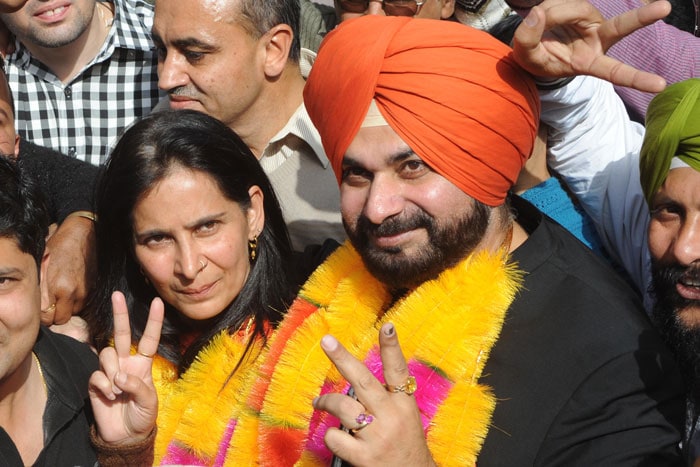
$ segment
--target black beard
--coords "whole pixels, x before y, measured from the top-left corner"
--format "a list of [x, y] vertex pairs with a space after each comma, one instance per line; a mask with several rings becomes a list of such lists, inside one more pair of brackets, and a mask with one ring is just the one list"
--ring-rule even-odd
[[[359, 217], [354, 231], [344, 222], [349, 239], [362, 258], [365, 265], [372, 274], [390, 288], [396, 290], [413, 288], [428, 280], [436, 278], [442, 271], [454, 266], [471, 253], [483, 238], [489, 223], [491, 208], [475, 200], [471, 212], [445, 225], [439, 225], [435, 219], [422, 210], [417, 211], [414, 215], [388, 218], [380, 224], [373, 224], [364, 216]], [[412, 257], [407, 257], [401, 248], [378, 248], [370, 243], [370, 236], [388, 236], [424, 227], [430, 240], [421, 253]]]
[[700, 301], [684, 299], [678, 292], [675, 285], [682, 279], [687, 280], [700, 281], [700, 267], [696, 266], [684, 267], [676, 264], [670, 265], [662, 265], [657, 262], [652, 262], [652, 282], [651, 291], [655, 299], [653, 308], [652, 317], [663, 339], [675, 356], [682, 374], [685, 383], [688, 396], [694, 402], [700, 401], [700, 349], [700, 325], [690, 326], [682, 321], [679, 316], [680, 311], [689, 306], [700, 307]]

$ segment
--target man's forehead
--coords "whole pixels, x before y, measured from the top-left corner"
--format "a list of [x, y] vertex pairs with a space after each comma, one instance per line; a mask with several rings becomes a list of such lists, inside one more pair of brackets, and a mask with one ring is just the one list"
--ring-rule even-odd
[[399, 170], [403, 162], [410, 160], [422, 162], [434, 172], [433, 166], [418, 154], [389, 126], [362, 127], [344, 154], [341, 165], [345, 167], [360, 167], [369, 171], [379, 171], [384, 169]]
[[13, 234], [9, 236], [0, 236], [0, 273], [7, 273], [11, 271], [22, 271], [28, 266], [35, 263], [34, 259], [31, 254], [22, 251], [18, 240]]
[[670, 169], [666, 178], [659, 189], [654, 196], [655, 202], [673, 201], [680, 204], [685, 204], [689, 205], [696, 204], [700, 207], [700, 171], [694, 169], [690, 167], [677, 167]]
[[390, 166], [398, 164], [408, 159], [422, 161], [422, 160], [412, 149], [408, 148], [404, 149], [400, 148], [392, 153], [372, 153], [374, 154], [362, 153], [354, 154], [350, 152], [346, 153], [343, 159], [343, 166], [358, 166], [370, 168], [385, 166]]
[[[700, 170], [694, 168], [686, 165], [687, 166], [672, 166], [669, 171], [666, 180], [667, 182], [670, 178], [672, 180], [668, 183], [672, 186], [685, 185], [685, 183], [679, 183], [679, 179], [689, 180], [691, 179], [695, 181], [700, 182]], [[688, 187], [696, 190], [700, 190], [700, 183], [692, 183]]]
[[160, 28], [167, 27], [169, 22], [179, 20], [183, 20], [193, 23], [199, 23], [206, 22], [226, 24], [230, 23], [235, 20], [238, 9], [238, 0], [155, 0], [154, 17], [154, 29], [157, 22]]
[[221, 21], [229, 19], [228, 15], [230, 15], [231, 9], [235, 2], [235, 0], [204, 0], [201, 2], [204, 10], [210, 12], [214, 18], [215, 21]]
[[409, 145], [387, 124], [376, 124], [378, 125], [363, 126], [360, 128], [345, 152], [345, 156], [357, 161], [366, 160], [372, 160], [377, 161], [390, 159], [399, 154], [415, 154]]
[[[247, 29], [239, 25], [237, 19], [240, 15], [234, 11], [227, 13], [224, 5], [211, 11], [207, 6], [206, 10], [201, 2], [196, 0], [180, 0], [176, 1], [156, 0], [156, 5], [154, 21], [152, 29], [152, 36], [157, 45], [174, 46], [180, 48], [196, 48], [214, 51], [222, 49], [230, 41], [233, 27], [247, 33]], [[229, 4], [236, 0], [215, 0], [222, 4]]]

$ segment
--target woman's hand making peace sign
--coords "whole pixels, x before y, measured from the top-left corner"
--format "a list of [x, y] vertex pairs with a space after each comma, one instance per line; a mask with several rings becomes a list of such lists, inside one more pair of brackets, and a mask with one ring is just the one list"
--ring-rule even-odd
[[152, 377], [152, 369], [153, 357], [157, 351], [164, 314], [164, 304], [160, 298], [155, 298], [151, 304], [148, 320], [142, 337], [138, 344], [136, 354], [131, 354], [131, 336], [128, 311], [124, 295], [120, 292], [114, 292], [112, 296], [114, 323], [114, 346], [103, 349], [99, 354], [100, 370], [93, 373], [89, 381], [89, 394], [97, 426], [97, 432], [102, 442], [114, 445], [125, 445], [137, 443], [147, 438], [155, 428], [158, 409], [158, 400]]

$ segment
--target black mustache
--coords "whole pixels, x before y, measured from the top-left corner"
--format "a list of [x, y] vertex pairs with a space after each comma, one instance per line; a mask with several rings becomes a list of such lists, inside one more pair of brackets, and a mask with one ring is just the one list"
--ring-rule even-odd
[[680, 277], [679, 280], [684, 283], [696, 284], [700, 284], [700, 267], [695, 266], [691, 266], [686, 269]]
[[670, 321], [672, 324], [676, 319], [675, 315], [678, 310], [697, 303], [693, 300], [688, 300], [684, 298], [678, 293], [676, 288], [679, 283], [690, 284], [700, 284], [700, 265], [694, 264], [688, 266], [684, 266], [677, 264], [662, 264], [652, 261], [652, 283], [650, 291], [656, 300], [654, 311], [655, 320], [659, 323]]
[[658, 269], [660, 274], [666, 284], [674, 284], [679, 282], [690, 283], [700, 283], [700, 265], [693, 264], [689, 266], [683, 266], [675, 264], [673, 265], [660, 266]]
[[358, 230], [363, 231], [373, 236], [380, 237], [396, 235], [408, 231], [421, 228], [430, 229], [432, 225], [431, 218], [424, 212], [420, 212], [409, 217], [396, 217], [388, 218], [380, 224], [375, 224], [370, 221], [365, 216], [361, 216], [358, 220]]

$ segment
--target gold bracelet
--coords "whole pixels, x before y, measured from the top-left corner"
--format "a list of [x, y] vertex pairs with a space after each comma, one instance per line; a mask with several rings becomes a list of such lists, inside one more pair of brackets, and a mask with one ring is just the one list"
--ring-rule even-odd
[[90, 211], [84, 210], [80, 210], [82, 211], [74, 211], [67, 215], [65, 219], [67, 219], [73, 217], [80, 217], [88, 219], [94, 222], [97, 222], [97, 218], [96, 214]]

